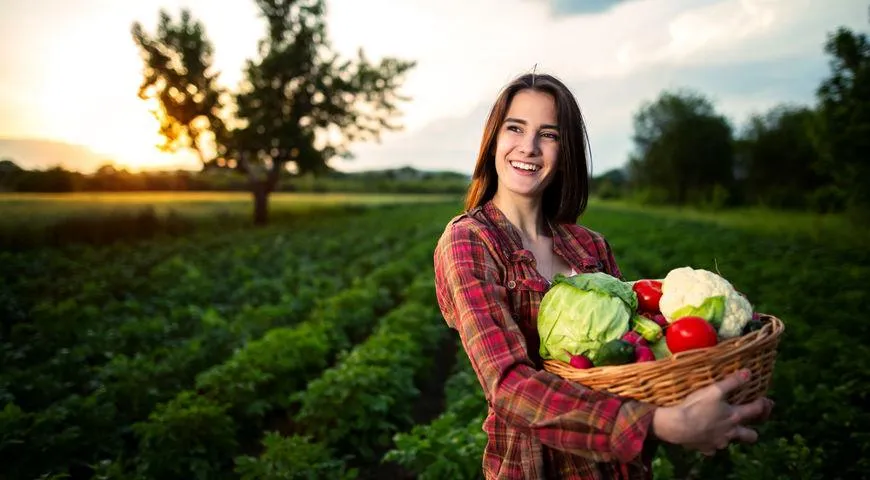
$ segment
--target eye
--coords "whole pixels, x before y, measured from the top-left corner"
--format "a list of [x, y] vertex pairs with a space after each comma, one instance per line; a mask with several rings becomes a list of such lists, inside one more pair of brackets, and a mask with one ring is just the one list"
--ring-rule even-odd
[[506, 130], [517, 133], [521, 133], [523, 131], [522, 130], [519, 126], [511, 124], [510, 124], [506, 126]]
[[558, 133], [552, 132], [542, 132], [542, 136], [546, 138], [551, 140], [558, 141], [559, 137]]

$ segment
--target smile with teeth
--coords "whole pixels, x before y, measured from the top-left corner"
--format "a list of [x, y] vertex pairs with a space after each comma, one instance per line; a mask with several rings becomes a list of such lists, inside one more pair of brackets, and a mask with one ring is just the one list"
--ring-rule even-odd
[[520, 169], [527, 171], [531, 171], [532, 172], [540, 170], [541, 167], [537, 165], [516, 161], [510, 161], [511, 166]]

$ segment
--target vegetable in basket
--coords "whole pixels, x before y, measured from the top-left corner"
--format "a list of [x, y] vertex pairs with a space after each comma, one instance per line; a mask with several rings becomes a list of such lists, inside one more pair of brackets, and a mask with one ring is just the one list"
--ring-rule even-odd
[[640, 315], [635, 315], [632, 320], [633, 325], [632, 330], [639, 333], [648, 343], [654, 343], [663, 337], [663, 330], [661, 326], [654, 321]]
[[640, 311], [655, 313], [660, 311], [660, 301], [662, 294], [662, 281], [651, 279], [641, 279], [633, 283], [632, 287], [638, 298], [638, 307]]
[[705, 319], [717, 330], [718, 336], [724, 339], [740, 336], [745, 325], [752, 319], [753, 309], [748, 300], [741, 294], [735, 290], [732, 284], [719, 275], [709, 271], [687, 267], [682, 267], [671, 270], [662, 281], [662, 296], [660, 302], [661, 312], [670, 323], [687, 316], [696, 316]]
[[695, 316], [686, 316], [680, 318], [667, 328], [666, 339], [666, 343], [669, 351], [673, 353], [677, 353], [690, 350], [715, 346], [718, 342], [717, 333], [713, 326], [703, 318]]
[[604, 352], [599, 351], [609, 342], [620, 339], [629, 329], [629, 322], [637, 307], [637, 298], [630, 285], [606, 273], [594, 272], [570, 276], [558, 275], [554, 278], [553, 284], [541, 301], [537, 321], [538, 330], [541, 341], [539, 353], [543, 359], [556, 359], [569, 363], [572, 355], [584, 355], [597, 366], [604, 362], [614, 362], [609, 353], [611, 348], [617, 353], [613, 358], [629, 358], [621, 353], [625, 348], [622, 344], [611, 346]]

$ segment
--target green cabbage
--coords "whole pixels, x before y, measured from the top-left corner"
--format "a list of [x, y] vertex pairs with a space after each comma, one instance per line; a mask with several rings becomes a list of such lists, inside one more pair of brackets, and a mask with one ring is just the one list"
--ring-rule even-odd
[[565, 362], [570, 362], [570, 355], [584, 354], [591, 359], [602, 345], [612, 340], [620, 338], [629, 328], [629, 321], [637, 307], [637, 297], [630, 284], [604, 273], [597, 272], [580, 274], [569, 277], [557, 274], [552, 286], [544, 296], [540, 305], [537, 322], [538, 330], [541, 341], [539, 352], [543, 359], [558, 359]]

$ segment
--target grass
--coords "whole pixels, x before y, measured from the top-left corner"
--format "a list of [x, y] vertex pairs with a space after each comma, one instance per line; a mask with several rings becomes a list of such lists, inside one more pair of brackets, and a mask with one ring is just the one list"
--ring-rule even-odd
[[[106, 244], [121, 240], [137, 240], [163, 235], [175, 236], [202, 230], [226, 231], [250, 226], [253, 216], [253, 202], [251, 194], [246, 192], [114, 192], [108, 193], [34, 194], [0, 194], [0, 250], [6, 249], [19, 250], [81, 243], [90, 244]], [[269, 208], [270, 222], [280, 223], [303, 216], [318, 215], [322, 212], [352, 211], [372, 207], [413, 203], [458, 202], [458, 196], [439, 194], [386, 194], [292, 193], [280, 192], [270, 195]]]
[[[0, 209], [4, 214], [0, 220], [0, 224], [16, 224], [20, 222], [28, 224], [50, 222], [64, 217], [113, 213], [135, 213], [150, 207], [159, 216], [167, 215], [171, 211], [186, 217], [205, 217], [217, 214], [246, 214], [252, 211], [252, 194], [245, 192], [114, 192], [80, 193], [64, 194], [0, 194]], [[341, 205], [374, 205], [398, 203], [444, 201], [456, 198], [456, 196], [431, 194], [352, 194], [330, 193], [296, 193], [278, 192], [270, 196], [270, 210], [277, 212], [305, 211], [314, 207]]]
[[870, 244], [870, 226], [861, 224], [846, 214], [822, 214], [810, 212], [776, 210], [760, 207], [750, 207], [722, 210], [703, 210], [698, 208], [642, 205], [619, 201], [594, 199], [590, 201], [590, 209], [615, 212], [620, 211], [640, 213], [661, 218], [663, 227], [669, 225], [674, 218], [695, 222], [708, 223], [723, 227], [733, 228], [765, 235], [784, 236], [798, 240], [807, 239], [819, 243], [831, 242], [846, 248], [859, 248]]

